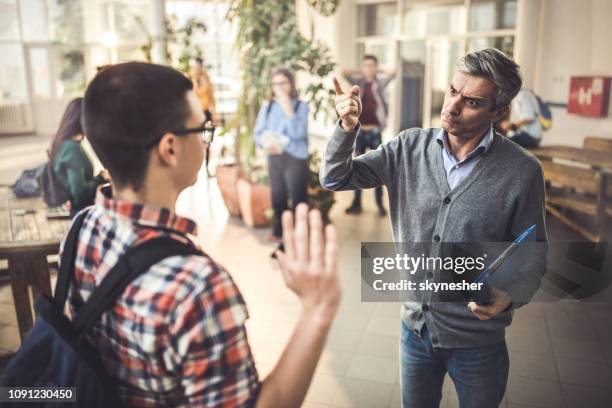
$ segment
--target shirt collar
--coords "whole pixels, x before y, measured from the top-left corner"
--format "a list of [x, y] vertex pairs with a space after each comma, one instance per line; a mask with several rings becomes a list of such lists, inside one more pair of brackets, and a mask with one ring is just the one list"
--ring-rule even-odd
[[[494, 137], [494, 130], [492, 124], [489, 130], [481, 139], [479, 143], [474, 150], [469, 153], [464, 160], [464, 161], [474, 156], [480, 152], [487, 153], [491, 147]], [[455, 155], [450, 148], [448, 143], [448, 139], [446, 131], [441, 127], [436, 137], [437, 142], [446, 150], [449, 155], [456, 159]]]
[[98, 189], [95, 201], [96, 205], [102, 207], [114, 216], [127, 218], [135, 224], [146, 227], [168, 230], [182, 234], [197, 235], [197, 226], [195, 222], [188, 218], [179, 216], [172, 212], [166, 208], [158, 208], [142, 204], [133, 203], [117, 199], [112, 197], [112, 190], [110, 186], [105, 186]]

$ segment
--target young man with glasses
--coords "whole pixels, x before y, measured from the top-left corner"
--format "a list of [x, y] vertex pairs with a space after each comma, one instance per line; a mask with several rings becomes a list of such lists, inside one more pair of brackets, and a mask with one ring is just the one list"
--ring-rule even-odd
[[[173, 256], [158, 262], [131, 282], [118, 300], [93, 327], [89, 339], [101, 355], [108, 373], [117, 380], [119, 396], [127, 406], [299, 406], [304, 398], [339, 302], [340, 292], [336, 269], [338, 244], [333, 226], [323, 227], [320, 214], [303, 206], [298, 207], [295, 217], [289, 212], [283, 215], [285, 252], [276, 252], [288, 287], [298, 295], [303, 307], [295, 331], [275, 368], [263, 381], [259, 380], [247, 339], [245, 324], [248, 314], [244, 300], [229, 274], [206, 255]], [[176, 199], [181, 191], [195, 182], [204, 158], [204, 152], [214, 133], [206, 123], [189, 79], [171, 68], [150, 64], [132, 62], [109, 67], [95, 77], [86, 89], [83, 118], [86, 133], [96, 153], [113, 178], [113, 188], [99, 192], [94, 206], [88, 209], [80, 232], [70, 299], [70, 312], [73, 317], [108, 272], [128, 249], [163, 235], [193, 246], [197, 230], [194, 221], [174, 213]]]

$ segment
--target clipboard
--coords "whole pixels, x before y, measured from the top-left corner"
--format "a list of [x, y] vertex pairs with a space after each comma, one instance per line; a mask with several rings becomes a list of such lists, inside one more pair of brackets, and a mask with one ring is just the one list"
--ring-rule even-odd
[[486, 304], [490, 303], [490, 290], [491, 286], [502, 288], [511, 281], [515, 273], [525, 264], [525, 260], [530, 258], [533, 246], [528, 244], [535, 242], [535, 233], [536, 226], [535, 223], [525, 230], [489, 265], [485, 269], [473, 283], [482, 283], [482, 290], [470, 291], [469, 296], [478, 304]]

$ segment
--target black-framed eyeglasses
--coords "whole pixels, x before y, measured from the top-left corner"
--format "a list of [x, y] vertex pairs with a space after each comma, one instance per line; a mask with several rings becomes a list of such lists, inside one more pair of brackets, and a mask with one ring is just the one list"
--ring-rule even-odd
[[[208, 145], [212, 144], [214, 138], [214, 134], [216, 129], [211, 121], [206, 121], [201, 126], [194, 128], [189, 128], [173, 130], [165, 133], [171, 133], [178, 136], [182, 136], [194, 133], [200, 133], [201, 140]], [[159, 141], [163, 135], [158, 138], [150, 143], [147, 147], [152, 147], [156, 145]]]

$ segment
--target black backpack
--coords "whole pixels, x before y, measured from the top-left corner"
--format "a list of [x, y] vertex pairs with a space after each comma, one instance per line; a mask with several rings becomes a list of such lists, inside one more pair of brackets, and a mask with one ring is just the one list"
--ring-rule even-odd
[[38, 181], [45, 203], [50, 207], [56, 207], [61, 205], [70, 199], [68, 190], [60, 181], [57, 177], [50, 162], [47, 162], [38, 177]]
[[[99, 353], [85, 336], [106, 310], [110, 309], [130, 282], [153, 265], [170, 256], [202, 255], [201, 250], [168, 237], [154, 238], [127, 250], [80, 309], [75, 319], [71, 322], [64, 314], [64, 308], [74, 267], [79, 230], [88, 211], [83, 211], [76, 218], [68, 234], [63, 253], [54, 297], [40, 296], [36, 303], [37, 318], [34, 326], [25, 338], [20, 348], [8, 364], [4, 381], [2, 387], [72, 387], [72, 401], [55, 402], [52, 406], [81, 407], [120, 408], [122, 404], [115, 388], [117, 384], [106, 371]], [[14, 407], [24, 407], [22, 403], [14, 403]]]

